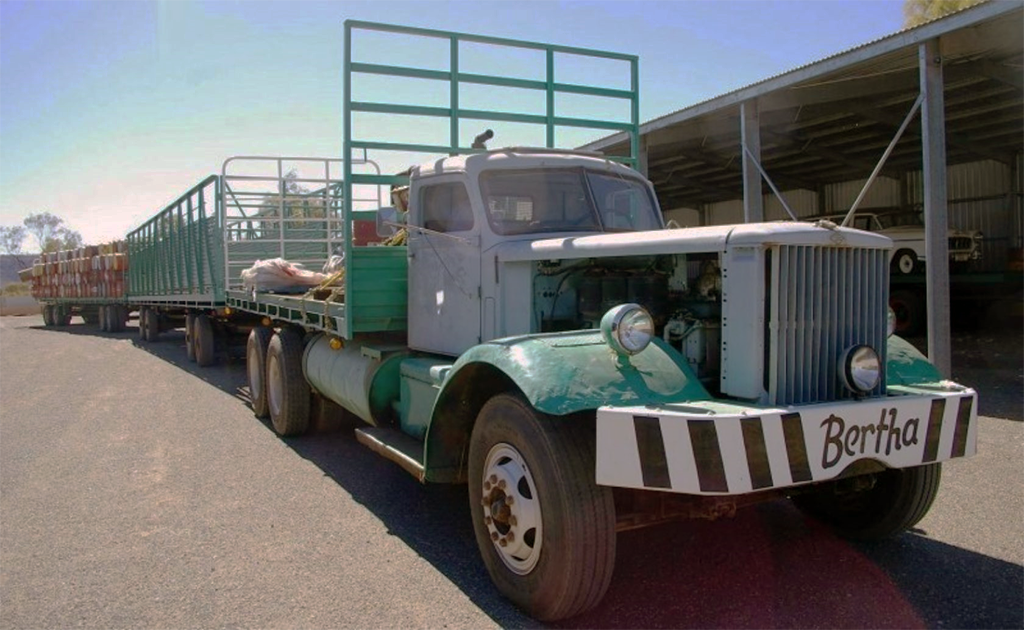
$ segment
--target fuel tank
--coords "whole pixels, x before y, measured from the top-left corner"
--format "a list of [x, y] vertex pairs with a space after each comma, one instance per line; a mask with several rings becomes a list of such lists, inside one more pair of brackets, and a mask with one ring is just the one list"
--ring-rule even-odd
[[329, 336], [320, 334], [307, 344], [302, 361], [304, 375], [311, 386], [324, 397], [336, 403], [372, 425], [384, 425], [395, 421], [395, 412], [392, 405], [399, 397], [399, 371], [402, 358], [408, 356], [408, 350], [403, 346], [367, 341], [347, 341], [338, 350], [331, 348]]

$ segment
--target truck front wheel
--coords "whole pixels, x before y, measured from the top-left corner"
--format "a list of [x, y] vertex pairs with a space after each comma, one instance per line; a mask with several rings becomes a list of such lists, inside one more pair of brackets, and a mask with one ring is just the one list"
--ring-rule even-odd
[[469, 455], [469, 496], [475, 534], [483, 560], [495, 585], [502, 593], [530, 615], [541, 620], [554, 620], [577, 615], [597, 605], [607, 589], [614, 569], [616, 540], [614, 504], [611, 489], [595, 485], [594, 427], [591, 419], [577, 416], [555, 417], [539, 413], [517, 395], [501, 394], [488, 401], [479, 414], [471, 439]]
[[804, 512], [830, 526], [843, 536], [855, 540], [874, 541], [894, 536], [914, 526], [925, 516], [932, 504], [938, 491], [941, 474], [941, 464], [936, 463], [905, 469], [888, 469], [875, 475], [872, 483], [861, 483], [862, 487], [857, 487], [858, 478], [845, 479], [824, 484], [806, 494], [795, 496], [794, 501]]
[[280, 436], [295, 436], [305, 432], [309, 424], [311, 392], [303, 374], [302, 365], [303, 343], [302, 338], [295, 330], [284, 328], [272, 336], [268, 346], [266, 378], [268, 405], [273, 428]]

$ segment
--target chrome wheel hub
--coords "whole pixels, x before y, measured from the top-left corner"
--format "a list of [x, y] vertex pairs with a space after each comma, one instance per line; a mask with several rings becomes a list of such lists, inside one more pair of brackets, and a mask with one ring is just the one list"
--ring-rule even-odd
[[542, 545], [542, 531], [541, 508], [532, 476], [520, 453], [509, 444], [500, 443], [492, 447], [486, 458], [483, 474], [481, 507], [485, 524], [489, 535], [499, 556], [508, 568], [516, 574], [525, 575], [534, 569], [539, 559]]

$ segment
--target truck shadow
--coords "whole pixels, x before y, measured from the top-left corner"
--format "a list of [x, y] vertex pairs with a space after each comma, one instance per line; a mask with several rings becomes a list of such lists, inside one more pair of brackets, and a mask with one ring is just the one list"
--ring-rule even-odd
[[[1008, 628], [1024, 626], [1024, 567], [933, 540], [919, 530], [879, 544], [850, 544], [782, 501], [741, 510], [735, 518], [715, 522], [687, 521], [619, 534], [616, 572], [602, 604], [586, 614], [547, 626], [524, 615], [497, 592], [480, 560], [472, 530], [465, 486], [423, 486], [395, 465], [376, 456], [354, 440], [351, 423], [333, 430], [283, 440], [295, 453], [311, 462], [384, 523], [388, 530], [451, 581], [499, 625], [508, 627], [607, 628], [703, 628], [736, 627]], [[228, 358], [212, 368], [201, 368], [186, 358], [183, 330], [166, 331], [157, 343], [140, 342], [134, 323], [124, 333], [102, 333], [94, 326], [73, 325], [45, 330], [132, 340], [137, 347], [176, 366], [248, 404], [244, 360]], [[272, 431], [269, 422], [253, 419]]]

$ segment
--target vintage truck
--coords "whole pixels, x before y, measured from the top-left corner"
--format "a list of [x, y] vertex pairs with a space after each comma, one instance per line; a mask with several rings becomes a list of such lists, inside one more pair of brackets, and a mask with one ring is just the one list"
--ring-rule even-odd
[[[183, 321], [189, 356], [204, 365], [243, 334], [252, 410], [283, 436], [301, 435], [323, 415], [359, 418], [357, 439], [425, 483], [465, 483], [480, 554], [497, 588], [529, 614], [544, 621], [570, 617], [596, 606], [609, 586], [615, 561], [617, 532], [680, 518], [719, 518], [755, 502], [787, 499], [848, 537], [871, 540], [900, 533], [924, 518], [938, 491], [942, 461], [975, 454], [977, 405], [975, 391], [944, 379], [920, 353], [893, 333], [888, 309], [890, 238], [829, 223], [773, 223], [667, 229], [652, 184], [633, 169], [638, 155], [611, 157], [554, 148], [554, 128], [580, 126], [625, 131], [638, 146], [636, 57], [471, 35], [351, 21], [345, 25], [345, 139], [341, 163], [309, 159], [324, 168], [305, 190], [289, 187], [280, 158], [262, 175], [239, 175], [235, 158], [129, 235], [129, 301], [141, 311], [141, 333], [148, 340]], [[359, 62], [351, 58], [353, 34], [365, 30], [450, 41], [452, 65], [445, 71]], [[295, 295], [244, 286], [238, 274], [256, 260], [280, 257], [322, 262], [335, 253], [343, 260], [338, 284]], [[354, 100], [351, 80], [358, 73], [449, 82], [453, 101], [447, 109]], [[438, 146], [358, 138], [355, 112], [441, 117], [451, 121], [451, 142]], [[462, 73], [460, 46], [465, 42], [541, 51], [548, 62], [544, 81]], [[545, 115], [465, 110], [458, 106], [459, 83], [539, 90], [548, 94]], [[460, 144], [464, 119], [544, 124], [548, 147], [494, 149]], [[554, 60], [562, 54], [621, 60], [631, 71], [630, 90], [555, 82]], [[626, 123], [558, 116], [554, 94], [594, 94], [630, 102], [632, 119]], [[371, 150], [416, 151], [444, 156], [387, 176], [364, 153]], [[389, 187], [394, 206], [358, 209], [359, 187]], [[387, 245], [352, 238], [367, 220], [374, 221]]]

